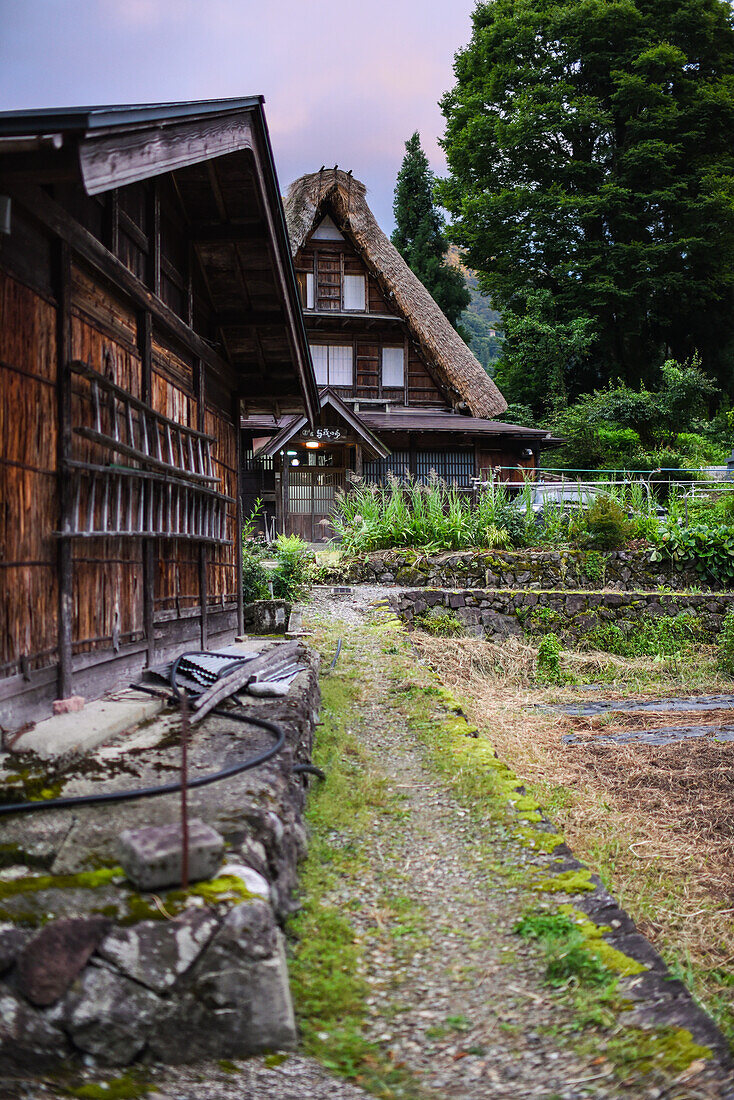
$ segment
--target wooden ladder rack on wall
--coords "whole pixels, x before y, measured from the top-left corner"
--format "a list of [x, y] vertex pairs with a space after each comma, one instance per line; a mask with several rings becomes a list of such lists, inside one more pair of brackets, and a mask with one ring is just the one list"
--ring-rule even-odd
[[139, 400], [87, 364], [77, 361], [70, 363], [71, 372], [89, 381], [94, 427], [74, 426], [73, 433], [138, 465], [106, 464], [80, 461], [67, 457], [64, 463], [73, 484], [73, 505], [61, 534], [68, 537], [162, 537], [230, 545], [226, 530], [228, 506], [237, 502], [219, 491], [220, 480], [215, 476], [211, 448], [216, 438], [179, 424]]

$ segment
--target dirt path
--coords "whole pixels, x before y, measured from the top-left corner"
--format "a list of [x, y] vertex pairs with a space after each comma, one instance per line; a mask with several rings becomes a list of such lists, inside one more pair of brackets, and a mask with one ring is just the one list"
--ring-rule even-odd
[[[582, 1097], [693, 1098], [726, 1096], [725, 1073], [698, 1060], [690, 1069], [663, 1066], [650, 1074], [640, 1072], [643, 1055], [632, 1050], [616, 1075], [607, 1039], [615, 1033], [616, 1021], [599, 1037], [590, 1029], [578, 1035], [578, 1011], [546, 987], [540, 953], [512, 930], [530, 899], [522, 875], [507, 874], [510, 861], [532, 864], [533, 857], [509, 844], [501, 826], [472, 818], [430, 766], [401, 705], [399, 685], [377, 635], [365, 628], [376, 593], [362, 589], [358, 595], [320, 600], [309, 609], [312, 621], [339, 622], [350, 652], [343, 659], [359, 669], [362, 702], [352, 732], [387, 779], [390, 792], [401, 799], [400, 828], [388, 815], [375, 816], [367, 843], [368, 867], [361, 877], [358, 900], [346, 889], [329, 900], [350, 910], [370, 987], [368, 1033], [397, 1065], [404, 1065], [432, 1095], [471, 1098], [543, 1097], [547, 1100], [575, 1100]], [[395, 911], [406, 913], [396, 935]]]

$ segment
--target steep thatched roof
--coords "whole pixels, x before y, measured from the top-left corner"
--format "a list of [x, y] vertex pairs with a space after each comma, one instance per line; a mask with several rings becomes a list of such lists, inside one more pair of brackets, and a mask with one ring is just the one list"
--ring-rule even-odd
[[285, 204], [285, 210], [292, 252], [294, 257], [328, 208], [338, 226], [349, 235], [373, 274], [406, 319], [411, 334], [439, 379], [477, 417], [495, 417], [507, 408], [507, 403], [496, 386], [447, 319], [437, 304], [378, 225], [367, 203], [365, 185], [341, 170], [326, 169], [320, 172], [303, 176], [290, 186]]

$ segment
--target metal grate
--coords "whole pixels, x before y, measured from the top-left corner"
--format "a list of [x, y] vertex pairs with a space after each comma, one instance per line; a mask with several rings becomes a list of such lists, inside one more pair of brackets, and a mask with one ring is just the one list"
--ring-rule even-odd
[[416, 456], [416, 477], [419, 482], [426, 483], [435, 476], [448, 484], [461, 488], [468, 488], [474, 475], [474, 456], [473, 451], [441, 451], [439, 452], [419, 452]]

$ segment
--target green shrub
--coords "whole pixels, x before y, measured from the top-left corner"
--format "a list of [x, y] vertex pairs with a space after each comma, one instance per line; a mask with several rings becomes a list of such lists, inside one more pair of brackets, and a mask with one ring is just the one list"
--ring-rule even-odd
[[415, 625], [427, 633], [437, 636], [452, 637], [458, 636], [464, 633], [464, 626], [453, 612], [447, 610], [428, 612], [415, 618]]
[[584, 555], [582, 562], [582, 569], [584, 574], [589, 581], [602, 586], [606, 572], [606, 560], [600, 552], [591, 550]]
[[579, 543], [592, 549], [603, 550], [616, 550], [622, 548], [634, 532], [634, 526], [620, 501], [611, 495], [604, 494], [596, 497], [581, 518], [584, 524], [579, 532]]
[[270, 594], [269, 587], [270, 576], [262, 562], [265, 549], [261, 544], [245, 536], [247, 531], [243, 530], [242, 547], [242, 577], [244, 602], [248, 603], [260, 599], [268, 598]]
[[661, 524], [656, 548], [651, 556], [652, 561], [669, 560], [692, 566], [701, 577], [710, 583], [729, 588], [734, 582], [734, 526], [723, 524], [698, 524], [686, 527], [671, 511], [671, 515]]
[[662, 616], [651, 618], [642, 618], [627, 635], [617, 623], [606, 623], [585, 634], [581, 640], [586, 647], [603, 651], [624, 657], [651, 656], [675, 656], [688, 648], [701, 637], [702, 625], [698, 617], [690, 613], [682, 613], [674, 617]]
[[273, 588], [274, 596], [279, 599], [292, 600], [299, 600], [306, 594], [311, 579], [315, 558], [314, 554], [300, 537], [294, 535], [290, 536], [281, 535], [275, 541], [272, 547], [276, 561], [276, 568], [272, 573]]
[[561, 642], [555, 633], [551, 632], [544, 635], [541, 639], [538, 649], [536, 668], [537, 679], [542, 683], [561, 684], [565, 682], [566, 678], [560, 667]]
[[546, 607], [536, 606], [526, 613], [525, 623], [526, 629], [534, 633], [542, 633], [547, 632], [558, 627], [563, 621], [560, 613], [551, 608]]
[[718, 663], [720, 668], [726, 675], [734, 677], [734, 608], [731, 608], [726, 614], [721, 631], [718, 638]]

